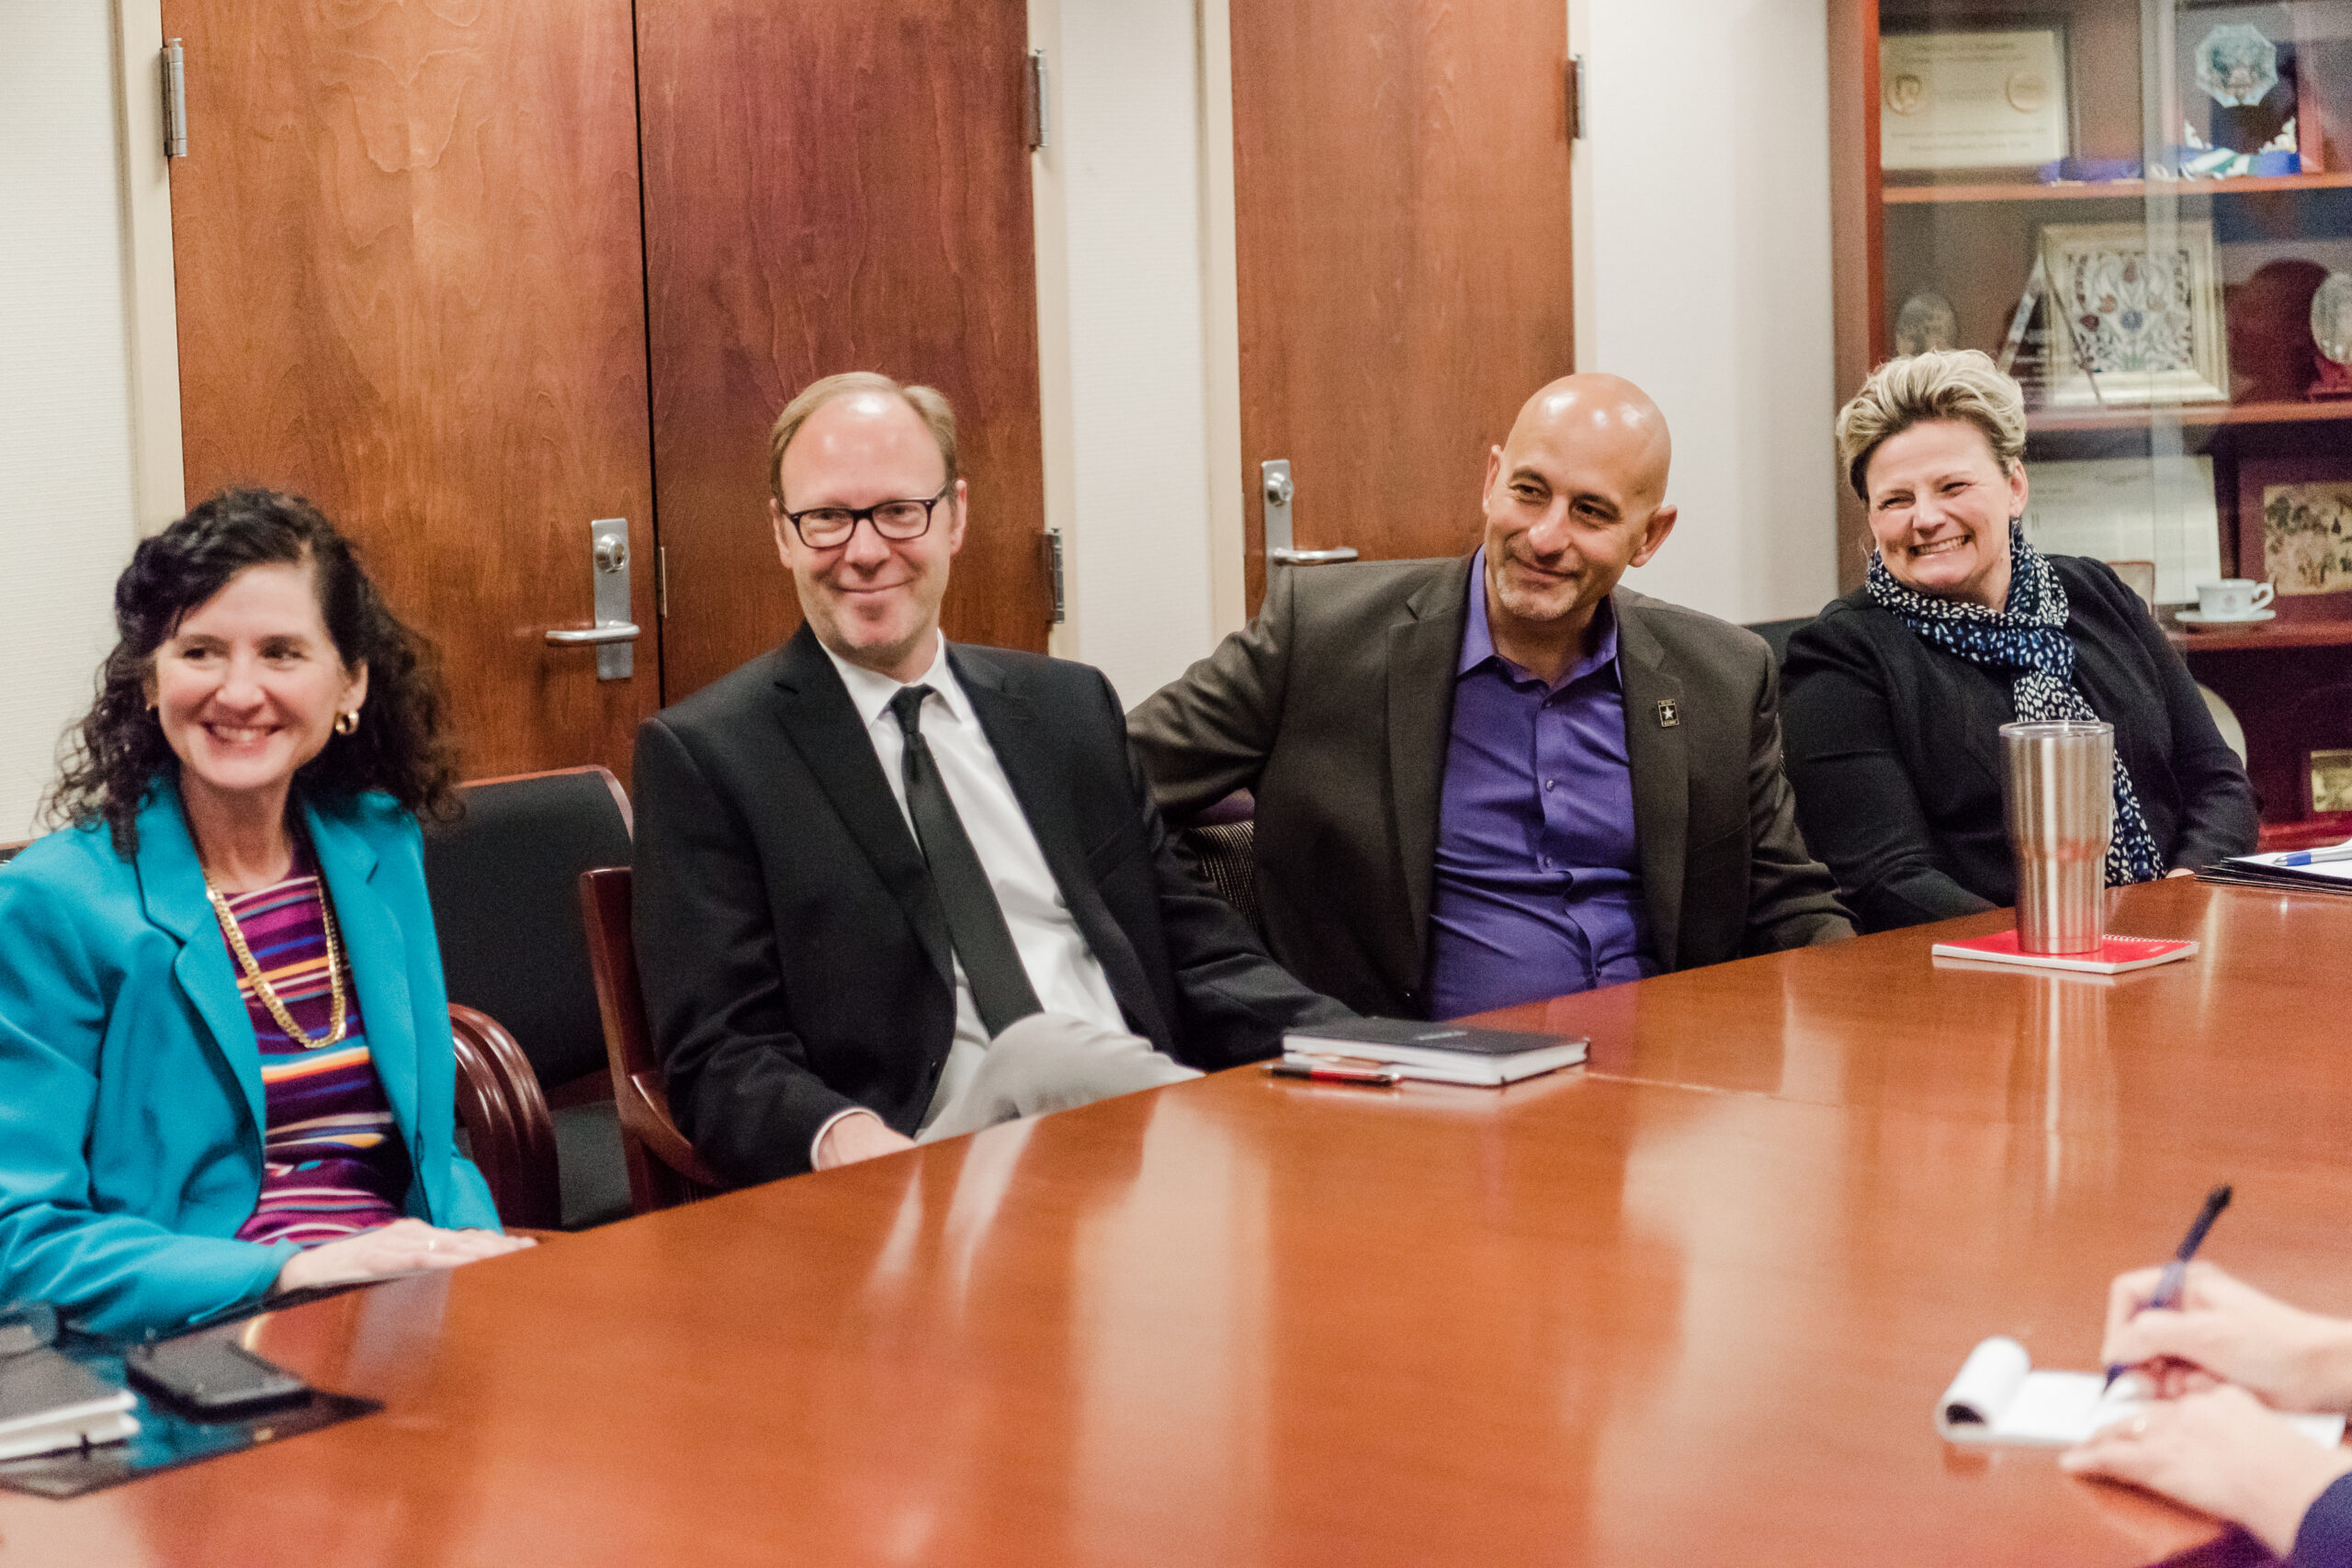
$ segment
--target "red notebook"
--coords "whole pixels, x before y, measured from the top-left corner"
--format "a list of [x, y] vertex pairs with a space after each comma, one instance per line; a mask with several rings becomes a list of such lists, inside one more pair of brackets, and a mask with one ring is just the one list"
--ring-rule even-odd
[[2015, 929], [1982, 937], [1934, 943], [1930, 953], [1939, 956], [2108, 975], [2140, 969], [2188, 958], [2198, 951], [2199, 943], [2190, 940], [2165, 940], [2109, 935], [2097, 952], [2070, 954], [2037, 954], [2021, 952]]

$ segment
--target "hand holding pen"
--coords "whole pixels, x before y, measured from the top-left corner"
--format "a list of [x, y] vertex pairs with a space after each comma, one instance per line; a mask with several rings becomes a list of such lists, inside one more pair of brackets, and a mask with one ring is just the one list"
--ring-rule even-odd
[[2166, 1271], [2153, 1268], [2122, 1274], [2111, 1283], [2103, 1358], [2111, 1364], [2147, 1371], [2159, 1394], [2169, 1398], [2224, 1381], [2241, 1385], [2271, 1406], [2281, 1410], [2335, 1412], [2352, 1410], [2352, 1323], [2296, 1309], [2245, 1283], [2211, 1263], [2198, 1262], [2187, 1266], [2176, 1305], [2161, 1309], [2149, 1305]]
[[[2138, 1300], [2132, 1311], [2150, 1310], [2169, 1311], [2177, 1310], [2188, 1268], [2220, 1213], [2228, 1206], [2233, 1192], [2230, 1185], [2223, 1184], [2211, 1189], [2173, 1260], [2158, 1273], [2152, 1291]], [[2119, 1377], [2140, 1362], [2121, 1359], [2110, 1354], [2107, 1358], [2106, 1385], [2111, 1388]], [[2110, 1335], [2112, 1338], [2114, 1297], [2110, 1292]]]

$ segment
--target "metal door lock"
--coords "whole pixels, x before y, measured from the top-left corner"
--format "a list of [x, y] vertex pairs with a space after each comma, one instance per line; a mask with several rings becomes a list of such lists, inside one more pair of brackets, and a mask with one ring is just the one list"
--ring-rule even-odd
[[642, 632], [629, 618], [631, 596], [627, 518], [597, 519], [591, 524], [592, 580], [595, 622], [592, 628], [562, 627], [546, 630], [545, 642], [559, 647], [594, 646], [596, 649], [599, 681], [630, 679], [634, 673], [633, 643]]

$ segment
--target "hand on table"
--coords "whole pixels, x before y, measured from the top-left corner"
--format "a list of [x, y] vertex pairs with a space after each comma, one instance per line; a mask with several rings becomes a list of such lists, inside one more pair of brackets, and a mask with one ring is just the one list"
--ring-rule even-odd
[[824, 1170], [914, 1147], [914, 1141], [890, 1128], [876, 1113], [861, 1110], [840, 1116], [823, 1134], [814, 1152], [813, 1168]]
[[481, 1230], [446, 1230], [406, 1218], [302, 1251], [284, 1265], [272, 1288], [274, 1293], [306, 1288], [350, 1282], [424, 1269], [447, 1269], [536, 1245], [531, 1239]]
[[2337, 1477], [2352, 1471], [2352, 1450], [2320, 1448], [2243, 1388], [2222, 1384], [2171, 1399], [2151, 1401], [2141, 1413], [2117, 1422], [2060, 1457], [2067, 1472], [2131, 1483], [2224, 1520], [2243, 1525], [2281, 1558], [2290, 1553], [2305, 1511]]
[[2286, 1410], [2337, 1412], [2352, 1410], [2352, 1324], [2290, 1307], [2205, 1262], [2195, 1262], [2187, 1270], [2177, 1310], [2144, 1308], [2163, 1270], [2152, 1268], [2122, 1274], [2111, 1283], [2102, 1358], [2106, 1364], [2143, 1368], [2160, 1395], [2169, 1397], [2194, 1391], [2216, 1379], [2238, 1384], [2274, 1407]]

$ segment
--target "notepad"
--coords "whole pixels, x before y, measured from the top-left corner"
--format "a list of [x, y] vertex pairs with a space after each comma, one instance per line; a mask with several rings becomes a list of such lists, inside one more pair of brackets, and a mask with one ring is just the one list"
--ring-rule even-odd
[[1469, 1025], [1364, 1017], [1344, 1022], [1290, 1030], [1283, 1038], [1286, 1054], [1294, 1058], [1337, 1057], [1390, 1065], [1410, 1078], [1485, 1086], [1499, 1086], [1583, 1062], [1589, 1043], [1584, 1038], [1487, 1029]]
[[0, 1358], [0, 1461], [123, 1440], [139, 1431], [139, 1422], [129, 1413], [136, 1400], [130, 1391], [111, 1385], [55, 1349], [42, 1348]]
[[[2147, 1402], [2149, 1384], [2136, 1374], [2126, 1374], [2108, 1388], [2103, 1373], [2032, 1370], [2026, 1348], [2013, 1338], [1994, 1336], [1976, 1346], [1936, 1405], [1936, 1428], [1944, 1440], [1961, 1444], [2067, 1447], [2085, 1440], [2102, 1427], [2138, 1412]], [[2330, 1448], [2340, 1442], [2346, 1427], [2343, 1416], [2296, 1415], [2287, 1419], [2317, 1445]]]
[[2044, 954], [2023, 952], [2015, 929], [1982, 937], [1936, 942], [1930, 949], [1934, 956], [2108, 975], [2118, 974], [2186, 959], [2199, 950], [2196, 941], [2108, 936], [2098, 950], [2079, 953]]

